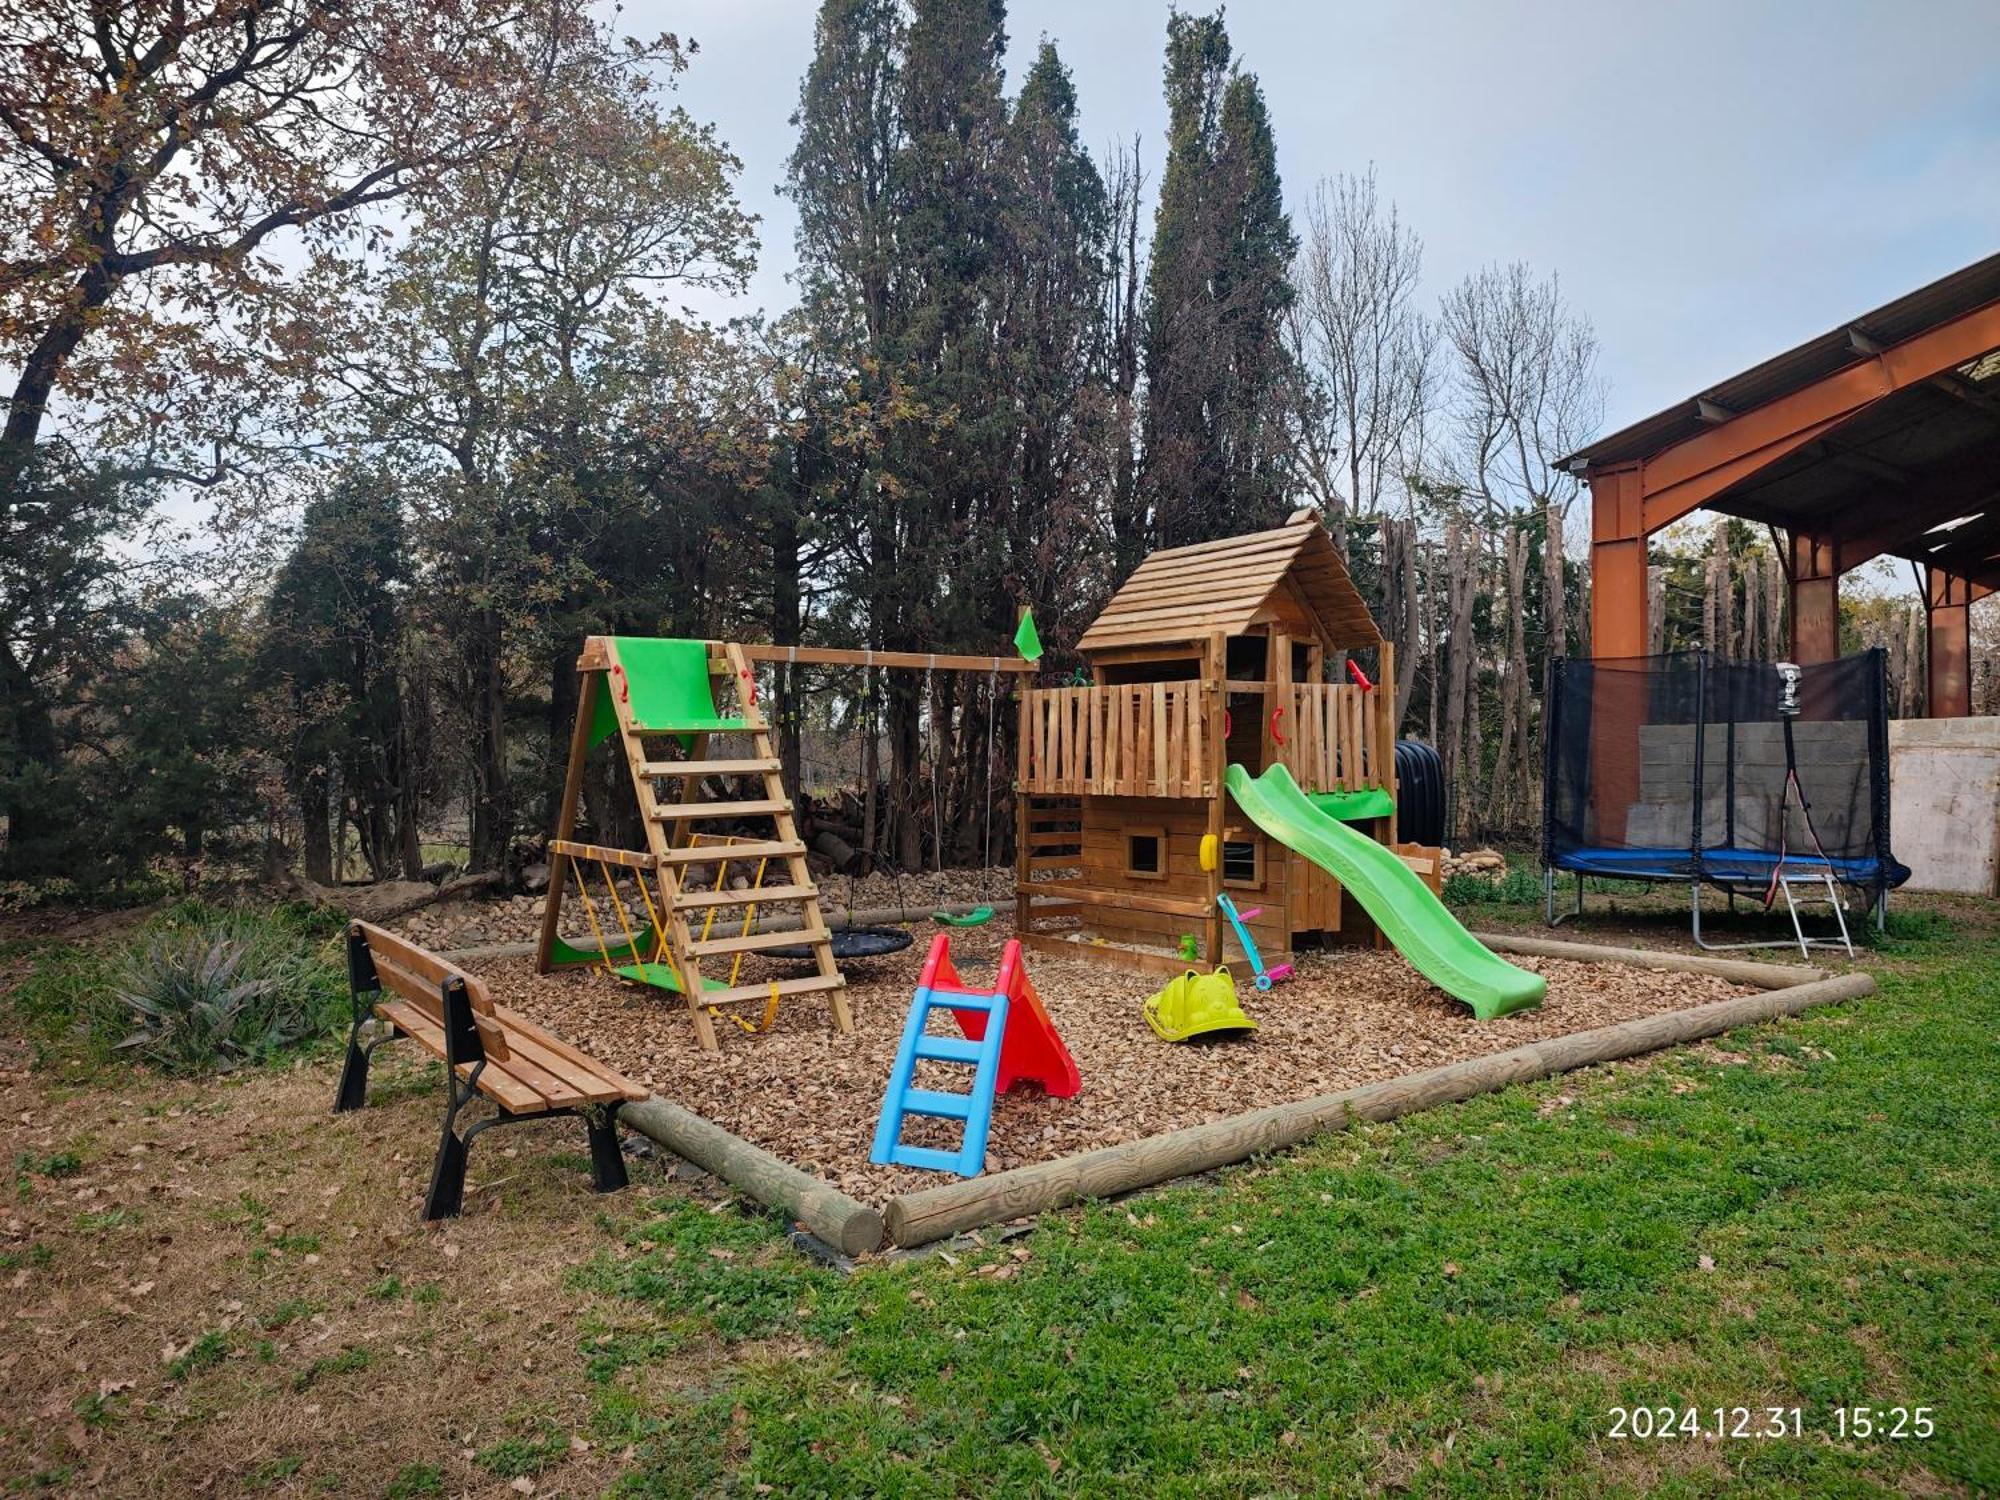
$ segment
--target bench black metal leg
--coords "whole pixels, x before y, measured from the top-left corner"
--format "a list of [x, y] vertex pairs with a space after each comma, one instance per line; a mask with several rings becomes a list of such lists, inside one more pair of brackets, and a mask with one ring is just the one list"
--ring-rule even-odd
[[616, 1125], [617, 1106], [613, 1104], [600, 1113], [593, 1111], [585, 1114], [590, 1156], [593, 1187], [596, 1192], [603, 1193], [618, 1191], [628, 1186], [628, 1178]]
[[448, 1070], [446, 1079], [447, 1108], [432, 1180], [425, 1202], [424, 1219], [434, 1220], [458, 1216], [462, 1208], [469, 1139], [481, 1126], [475, 1125], [461, 1138], [454, 1126], [459, 1111], [476, 1097], [477, 1074], [485, 1067], [483, 1061], [473, 1069], [473, 1076], [462, 1087]]
[[346, 1055], [338, 1087], [334, 1109], [336, 1113], [357, 1110], [365, 1106], [370, 1052], [361, 1046], [359, 1036], [361, 1023], [358, 1019], [351, 1028]]
[[424, 1219], [437, 1220], [459, 1216], [462, 1208], [467, 1151], [466, 1146], [448, 1126], [442, 1138], [424, 1208]]

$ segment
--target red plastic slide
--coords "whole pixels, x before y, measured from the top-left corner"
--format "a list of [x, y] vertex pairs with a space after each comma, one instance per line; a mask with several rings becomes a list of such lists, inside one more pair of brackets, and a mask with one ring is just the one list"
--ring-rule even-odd
[[[992, 991], [972, 989], [961, 980], [951, 960], [948, 933], [936, 934], [919, 985], [937, 992], [976, 995], [1007, 993], [1009, 1000], [1005, 1034], [1002, 1041], [995, 1093], [1004, 1093], [1017, 1083], [1033, 1084], [1050, 1097], [1074, 1097], [1081, 1088], [1080, 1072], [1055, 1028], [1029, 978], [1018, 939], [1006, 942]], [[952, 1010], [963, 1035], [974, 1042], [983, 1039], [988, 1016], [985, 1011]]]

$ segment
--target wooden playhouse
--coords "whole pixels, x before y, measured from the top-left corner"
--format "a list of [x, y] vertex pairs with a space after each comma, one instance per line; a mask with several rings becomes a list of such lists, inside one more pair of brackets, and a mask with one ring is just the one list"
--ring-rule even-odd
[[[1395, 844], [1395, 735], [1393, 647], [1384, 640], [1316, 512], [1305, 510], [1277, 529], [1155, 552], [1142, 562], [1080, 639], [1091, 685], [1028, 690], [1022, 697], [1019, 727], [1017, 929], [1028, 947], [1066, 957], [1086, 956], [1150, 972], [1177, 972], [1188, 964], [1176, 951], [1189, 933], [1208, 966], [1238, 955], [1216, 897], [1226, 889], [1240, 909], [1259, 911], [1248, 925], [1268, 964], [1286, 960], [1300, 941], [1372, 939], [1374, 927], [1333, 877], [1261, 832], [1231, 802], [1223, 772], [1233, 762], [1256, 774], [1281, 761], [1307, 793], [1370, 794], [1380, 814], [1348, 821], [1383, 844]], [[1375, 683], [1330, 680], [1351, 653], [1372, 654]], [[1402, 850], [1420, 873], [1435, 875], [1435, 851]], [[1199, 854], [1206, 834], [1217, 839], [1222, 858], [1205, 871]]]

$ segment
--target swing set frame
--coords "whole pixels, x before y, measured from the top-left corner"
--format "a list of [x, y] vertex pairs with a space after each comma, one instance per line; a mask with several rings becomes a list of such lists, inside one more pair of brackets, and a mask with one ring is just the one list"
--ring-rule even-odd
[[[752, 663], [987, 672], [997, 718], [999, 674], [1032, 674], [1033, 664], [1008, 658], [705, 641], [668, 641], [590, 636], [576, 665], [582, 678], [564, 788], [550, 851], [550, 877], [537, 958], [541, 972], [584, 963], [683, 997], [703, 1050], [719, 1050], [713, 1023], [729, 1006], [762, 1004], [760, 1023], [727, 1012], [746, 1033], [768, 1031], [785, 996], [825, 992], [837, 1031], [852, 1031], [851, 1011], [782, 773]], [[618, 738], [649, 846], [643, 851], [607, 847], [575, 839], [587, 758], [597, 742]], [[650, 658], [670, 650], [677, 658], [676, 714], [636, 708], [626, 656]], [[751, 952], [805, 947], [817, 972], [789, 979], [740, 984], [743, 959]], [[561, 935], [561, 912], [572, 881], [583, 906], [596, 952], [570, 944]], [[772, 837], [703, 834], [693, 823], [718, 816], [770, 820]], [[703, 786], [710, 775], [759, 781], [762, 794], [737, 800], [711, 800]], [[799, 928], [758, 932], [757, 908], [785, 904], [799, 908]], [[749, 736], [748, 757], [711, 758], [708, 745], [713, 734]], [[755, 858], [756, 880], [747, 892], [728, 889], [729, 864]], [[646, 913], [643, 931], [618, 889], [619, 871], [629, 871]], [[617, 930], [600, 920], [585, 871], [594, 865]], [[738, 932], [720, 938], [711, 935], [721, 907], [745, 909]], [[703, 977], [700, 959], [728, 956], [729, 978], [720, 982]], [[648, 746], [666, 736], [681, 741], [681, 759], [657, 759]], [[711, 862], [718, 867], [713, 884], [698, 883], [695, 870]], [[784, 866], [783, 884], [767, 887], [766, 874], [774, 863]], [[733, 693], [735, 712], [725, 718], [719, 706]], [[706, 692], [687, 680], [705, 674]], [[666, 798], [657, 788], [677, 784]]]

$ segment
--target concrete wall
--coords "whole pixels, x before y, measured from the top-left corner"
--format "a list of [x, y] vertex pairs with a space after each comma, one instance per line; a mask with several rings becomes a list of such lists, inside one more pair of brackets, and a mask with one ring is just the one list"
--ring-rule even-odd
[[1896, 720], [1888, 725], [1891, 750], [1891, 846], [1895, 856], [1914, 871], [1907, 889], [2000, 895], [2000, 716], [1952, 719]]

